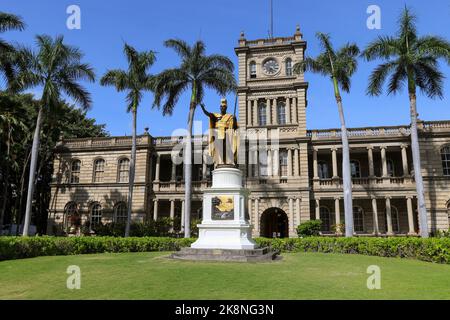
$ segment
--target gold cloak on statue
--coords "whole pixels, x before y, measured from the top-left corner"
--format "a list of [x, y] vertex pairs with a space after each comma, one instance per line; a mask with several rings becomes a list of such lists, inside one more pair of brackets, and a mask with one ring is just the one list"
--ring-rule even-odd
[[[237, 164], [238, 135], [236, 130], [237, 124], [233, 115], [231, 114], [227, 114], [223, 115], [219, 113], [212, 113], [213, 117], [210, 117], [209, 129], [209, 154], [213, 159], [215, 164]], [[226, 147], [226, 155], [224, 160], [224, 151], [220, 152], [220, 145], [223, 149], [223, 143]], [[231, 147], [229, 145], [231, 141]]]

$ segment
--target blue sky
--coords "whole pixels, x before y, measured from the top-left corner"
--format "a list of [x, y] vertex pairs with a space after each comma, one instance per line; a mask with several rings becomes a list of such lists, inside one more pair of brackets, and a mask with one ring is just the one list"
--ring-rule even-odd
[[[23, 17], [27, 24], [26, 31], [1, 34], [4, 38], [33, 46], [35, 34], [64, 35], [67, 42], [80, 47], [85, 54], [85, 61], [91, 63], [99, 77], [109, 68], [126, 68], [126, 62], [122, 52], [124, 40], [140, 50], [153, 50], [157, 52], [157, 60], [150, 72], [155, 73], [178, 64], [178, 57], [163, 45], [164, 40], [175, 37], [191, 42], [200, 39], [206, 43], [208, 53], [219, 53], [228, 56], [237, 64], [234, 51], [240, 32], [244, 30], [247, 40], [267, 37], [269, 27], [269, 0], [171, 0], [159, 1], [129, 0], [125, 1], [113, 0], [104, 1], [98, 0], [41, 0], [37, 1], [21, 0], [2, 0], [0, 10], [17, 14]], [[400, 11], [405, 4], [412, 8], [418, 16], [419, 34], [434, 34], [450, 39], [450, 4], [448, 0], [410, 0], [406, 1], [388, 0], [348, 0], [344, 1], [274, 0], [274, 36], [292, 36], [298, 23], [308, 44], [307, 55], [315, 56], [319, 49], [314, 35], [318, 31], [331, 33], [335, 45], [339, 46], [352, 40], [362, 47], [379, 35], [392, 34], [396, 29], [396, 21]], [[347, 125], [350, 127], [409, 124], [408, 101], [406, 92], [396, 96], [366, 97], [365, 91], [369, 74], [377, 63], [360, 62], [359, 69], [352, 79], [352, 92], [343, 96]], [[87, 115], [106, 125], [112, 135], [129, 135], [131, 131], [131, 115], [126, 113], [124, 94], [118, 93], [112, 88], [102, 87], [98, 83], [85, 85], [92, 94], [93, 107]], [[329, 79], [307, 73], [306, 78], [309, 83], [307, 118], [308, 129], [339, 127], [338, 116]], [[182, 96], [172, 117], [163, 117], [160, 111], [151, 109], [153, 94], [147, 93], [143, 101], [138, 116], [138, 133], [142, 133], [147, 126], [153, 136], [170, 135], [174, 129], [186, 127], [188, 94]], [[450, 80], [445, 83], [445, 98], [441, 100], [431, 100], [419, 94], [418, 105], [420, 117], [424, 120], [450, 119]], [[73, 3], [81, 7], [81, 30], [70, 30], [66, 28], [66, 8]], [[381, 8], [381, 30], [370, 30], [366, 27], [367, 7], [374, 4]], [[206, 92], [205, 103], [210, 110], [218, 107], [220, 97], [213, 92]], [[442, 70], [446, 76], [450, 76], [450, 68], [441, 62]], [[205, 120], [201, 111], [197, 110], [196, 119]], [[235, 98], [230, 96], [229, 101], [233, 104]]]

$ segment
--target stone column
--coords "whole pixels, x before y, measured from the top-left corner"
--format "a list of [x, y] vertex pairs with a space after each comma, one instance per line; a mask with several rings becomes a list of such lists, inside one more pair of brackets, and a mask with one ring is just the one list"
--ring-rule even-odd
[[278, 112], [277, 99], [272, 99], [272, 107], [273, 105], [272, 114], [272, 120], [273, 118], [272, 124], [278, 124]]
[[339, 177], [338, 173], [337, 158], [337, 149], [338, 148], [334, 147], [330, 150], [332, 150], [332, 162], [333, 178], [337, 178]]
[[417, 234], [416, 233], [414, 227], [413, 211], [412, 202], [412, 196], [408, 196], [406, 197], [407, 201], [407, 205], [408, 221], [409, 230], [408, 234], [413, 235]]
[[291, 121], [295, 124], [299, 123], [298, 122], [297, 109], [298, 108], [297, 105], [297, 98], [293, 98], [292, 100], [293, 104], [292, 103], [293, 111], [293, 121]]
[[258, 237], [260, 235], [259, 224], [259, 200], [260, 199], [256, 198], [253, 200], [255, 201], [254, 206], [254, 216], [255, 222], [254, 220], [255, 229], [255, 233]]
[[382, 146], [380, 147], [381, 151], [382, 169], [382, 177], [387, 177], [388, 175], [387, 165], [386, 152], [386, 147], [384, 146]]
[[390, 197], [386, 197], [386, 219], [387, 231], [387, 235], [393, 235], [392, 221], [391, 206]]
[[207, 164], [203, 156], [202, 171], [202, 179], [205, 180], [207, 179]]
[[320, 219], [320, 199], [315, 199], [315, 219], [318, 220]]
[[294, 209], [293, 198], [289, 198], [289, 233], [294, 233]]
[[319, 179], [318, 172], [318, 163], [317, 158], [318, 150], [317, 148], [313, 148], [313, 179]]
[[297, 178], [300, 174], [299, 169], [299, 150], [300, 149], [296, 148], [294, 150], [294, 174]]
[[290, 148], [288, 148], [287, 153], [287, 165], [288, 177], [292, 177], [292, 149]]
[[294, 226], [294, 231], [295, 229], [301, 222], [301, 209], [300, 204], [301, 198], [297, 198], [296, 201], [296, 224]]
[[160, 172], [160, 161], [161, 155], [159, 154], [157, 154], [156, 164], [155, 181], [158, 182], [159, 182]]
[[252, 124], [252, 107], [253, 103], [252, 100], [249, 99], [247, 102], [247, 124], [248, 126], [252, 126], [253, 122]]
[[173, 221], [175, 217], [175, 201], [174, 199], [170, 199], [170, 218], [172, 221], [171, 231], [173, 231], [174, 227], [173, 229]]
[[277, 176], [276, 177], [280, 176], [279, 159], [279, 149], [277, 148], [273, 150], [273, 176]]
[[[339, 197], [335, 197], [335, 222], [336, 226], [340, 225], [341, 221], [340, 220], [340, 199]], [[336, 233], [340, 235], [340, 233], [341, 235], [343, 230], [337, 230]]]
[[368, 153], [368, 157], [369, 173], [369, 177], [371, 177], [371, 178], [375, 176], [374, 169], [373, 152], [373, 146], [369, 146], [367, 147]]
[[285, 100], [286, 104], [286, 122], [287, 124], [291, 124], [291, 109], [290, 98], [286, 98]]
[[259, 124], [258, 111], [258, 100], [253, 100], [253, 125], [256, 126]]
[[272, 159], [272, 151], [273, 150], [269, 149], [267, 151], [267, 174], [269, 177], [272, 176], [272, 170], [273, 166]]
[[171, 181], [175, 181], [176, 179], [176, 165], [173, 161], [172, 163], [171, 174]]
[[271, 102], [270, 104], [271, 100], [270, 99], [266, 99], [266, 125], [270, 125], [271, 123]]
[[248, 213], [249, 223], [251, 224], [253, 220], [252, 217], [252, 199], [250, 198], [248, 198], [248, 208], [247, 206]]
[[184, 231], [185, 223], [185, 200], [183, 200], [185, 199], [181, 200], [181, 231]]
[[410, 175], [409, 172], [408, 162], [407, 153], [407, 145], [403, 144], [401, 146], [402, 161], [403, 171], [403, 175], [404, 177], [408, 177]]
[[154, 205], [153, 210], [154, 208], [153, 216], [153, 220], [156, 221], [157, 221], [158, 217], [158, 199], [154, 199]]
[[373, 220], [373, 231], [374, 235], [378, 235], [379, 234], [379, 230], [378, 215], [377, 202], [375, 197], [372, 197], [372, 202]]

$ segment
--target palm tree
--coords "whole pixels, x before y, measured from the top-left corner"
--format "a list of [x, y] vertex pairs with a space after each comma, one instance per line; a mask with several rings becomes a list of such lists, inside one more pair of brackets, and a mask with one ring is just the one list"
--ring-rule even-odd
[[13, 168], [15, 169], [19, 166], [15, 160], [15, 156], [16, 156], [12, 150], [16, 142], [14, 137], [17, 136], [17, 131], [25, 132], [28, 129], [18, 114], [14, 107], [4, 106], [6, 110], [0, 114], [0, 136], [6, 145], [6, 152], [3, 159], [0, 159], [4, 161], [4, 167], [3, 178], [4, 184], [3, 189], [2, 204], [0, 208], [0, 235], [2, 234], [4, 217], [6, 208], [10, 183], [10, 169]]
[[331, 78], [333, 86], [341, 124], [341, 133], [343, 160], [342, 164], [343, 170], [344, 203], [345, 219], [345, 233], [346, 237], [353, 237], [353, 216], [352, 193], [352, 186], [350, 166], [350, 156], [348, 138], [343, 109], [342, 100], [339, 88], [346, 92], [350, 92], [350, 78], [357, 69], [357, 57], [359, 54], [359, 49], [356, 44], [349, 43], [336, 51], [332, 46], [329, 35], [318, 32], [316, 35], [319, 41], [323, 51], [315, 58], [307, 57], [302, 61], [294, 65], [294, 72], [298, 74], [307, 71], [311, 71]]
[[153, 78], [147, 71], [155, 61], [155, 54], [153, 51], [143, 52], [138, 52], [131, 46], [125, 43], [124, 48], [124, 53], [128, 62], [128, 70], [125, 71], [116, 69], [107, 71], [101, 79], [101, 85], [106, 86], [115, 86], [117, 91], [127, 91], [128, 93], [126, 98], [127, 102], [127, 112], [132, 112], [133, 121], [132, 138], [132, 145], [129, 175], [129, 195], [127, 215], [127, 220], [125, 232], [125, 237], [129, 237], [131, 218], [133, 190], [135, 175], [136, 145], [136, 130], [137, 110], [142, 99], [143, 91], [147, 90], [151, 88], [151, 82]]
[[[9, 82], [13, 79], [14, 70], [13, 66], [14, 54], [16, 51], [13, 45], [4, 40], [0, 38], [0, 72], [3, 78]], [[17, 30], [21, 31], [26, 27], [21, 17], [11, 14], [0, 12], [0, 33], [11, 30]]]
[[153, 106], [160, 107], [163, 99], [166, 99], [162, 107], [163, 111], [163, 115], [171, 115], [180, 96], [184, 91], [190, 89], [191, 94], [188, 118], [188, 132], [185, 140], [184, 155], [185, 206], [185, 237], [190, 237], [190, 224], [192, 181], [192, 128], [194, 115], [196, 107], [202, 102], [204, 94], [205, 87], [212, 89], [222, 95], [234, 90], [236, 86], [236, 81], [233, 74], [234, 66], [231, 60], [224, 56], [215, 54], [211, 55], [205, 55], [205, 46], [202, 41], [198, 41], [192, 46], [188, 45], [185, 41], [177, 39], [171, 39], [164, 42], [166, 47], [174, 49], [181, 59], [181, 63], [179, 67], [165, 70], [157, 76], [154, 85], [155, 100]]
[[443, 97], [443, 82], [444, 76], [438, 67], [438, 58], [444, 58], [450, 65], [450, 43], [441, 37], [431, 36], [418, 37], [416, 26], [416, 18], [406, 6], [399, 19], [399, 28], [395, 37], [380, 37], [368, 45], [362, 54], [368, 61], [378, 59], [386, 61], [377, 67], [371, 74], [367, 91], [368, 95], [377, 96], [381, 94], [383, 85], [390, 74], [391, 76], [388, 82], [388, 95], [397, 93], [407, 84], [410, 106], [411, 128], [411, 145], [418, 203], [418, 209], [420, 228], [420, 235], [425, 238], [429, 236], [427, 214], [425, 203], [423, 181], [421, 171], [421, 165], [417, 126], [416, 92], [417, 86], [428, 98]]
[[24, 90], [33, 87], [37, 87], [42, 88], [42, 95], [40, 102], [33, 139], [28, 186], [26, 208], [23, 235], [27, 237], [31, 218], [33, 194], [35, 185], [35, 178], [38, 159], [38, 153], [40, 142], [40, 134], [44, 113], [56, 108], [61, 100], [61, 94], [65, 93], [70, 98], [76, 102], [84, 109], [88, 109], [91, 105], [91, 100], [89, 92], [77, 82], [81, 80], [85, 80], [93, 82], [95, 78], [94, 72], [90, 65], [82, 62], [83, 54], [78, 48], [68, 45], [63, 42], [63, 37], [59, 36], [54, 39], [46, 35], [38, 35], [35, 40], [39, 51], [35, 52], [25, 48], [21, 48], [21, 52], [18, 63], [19, 63], [20, 71], [14, 83], [18, 90]]

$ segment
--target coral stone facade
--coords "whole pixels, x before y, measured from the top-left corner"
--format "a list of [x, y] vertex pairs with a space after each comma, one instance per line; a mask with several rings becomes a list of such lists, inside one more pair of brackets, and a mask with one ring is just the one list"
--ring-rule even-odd
[[[246, 40], [242, 34], [237, 48], [239, 85], [238, 92], [239, 125], [248, 138], [242, 145], [245, 160], [239, 166], [245, 176], [244, 185], [249, 191], [247, 210], [254, 236], [279, 237], [296, 237], [296, 226], [308, 220], [320, 218], [323, 222], [323, 235], [339, 234], [344, 224], [340, 129], [307, 130], [306, 121], [307, 93], [308, 86], [303, 74], [294, 76], [292, 66], [303, 59], [306, 45], [298, 28], [293, 37], [253, 40]], [[414, 235], [418, 234], [417, 202], [411, 155], [409, 126], [350, 128], [348, 132], [351, 151], [351, 160], [355, 233], [363, 235]], [[128, 167], [131, 148], [131, 137], [100, 138], [63, 140], [59, 143], [56, 152], [48, 228], [48, 233], [59, 233], [70, 229], [71, 217], [76, 213], [84, 221], [104, 222], [121, 221], [125, 218], [128, 189]], [[183, 141], [178, 137], [152, 137], [147, 132], [138, 137], [135, 186], [133, 200], [133, 219], [139, 221], [169, 217], [175, 220], [174, 231], [183, 229], [184, 203], [183, 165], [172, 162], [172, 150]], [[450, 208], [450, 121], [420, 121], [419, 127], [422, 167], [430, 231], [449, 230]], [[193, 191], [191, 217], [201, 218], [203, 190], [210, 187], [212, 167], [200, 149], [194, 157], [201, 160], [193, 165]], [[208, 137], [196, 135], [195, 142], [207, 149]], [[255, 146], [249, 142], [253, 136], [266, 142]]]

